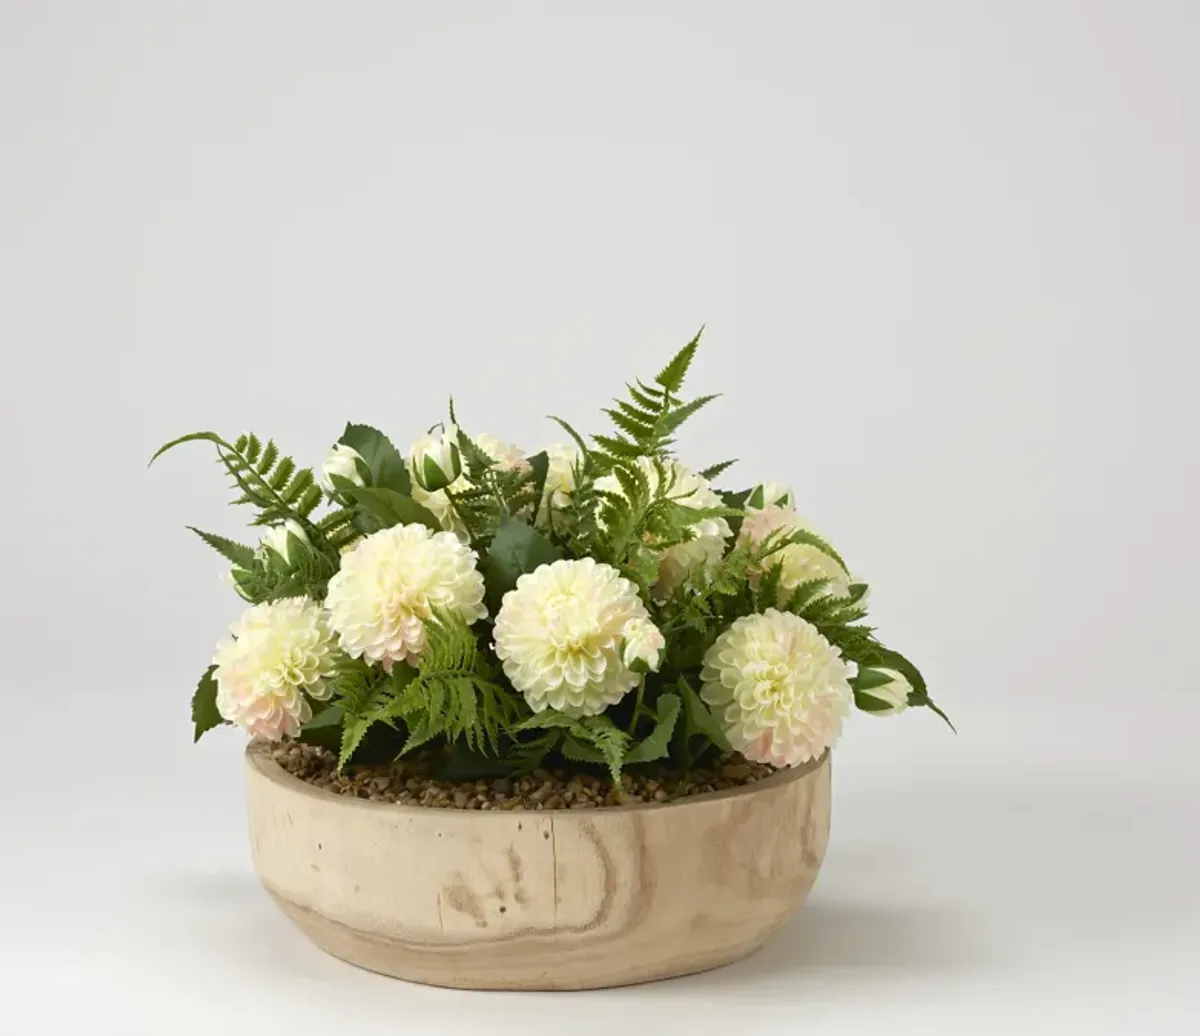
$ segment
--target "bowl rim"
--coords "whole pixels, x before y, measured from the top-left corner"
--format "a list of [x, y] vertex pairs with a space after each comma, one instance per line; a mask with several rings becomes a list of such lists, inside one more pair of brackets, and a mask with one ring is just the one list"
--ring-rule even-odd
[[831, 753], [828, 748], [818, 757], [798, 766], [784, 769], [754, 783], [689, 796], [673, 802], [634, 803], [618, 806], [605, 806], [582, 810], [563, 809], [541, 810], [518, 809], [506, 810], [470, 810], [373, 801], [336, 793], [315, 786], [284, 769], [271, 755], [274, 744], [251, 740], [245, 751], [245, 761], [249, 770], [267, 782], [305, 796], [341, 806], [375, 811], [389, 815], [434, 817], [455, 816], [475, 818], [490, 817], [536, 817], [555, 818], [567, 816], [578, 819], [593, 819], [600, 816], [689, 808], [777, 789], [813, 775], [829, 764]]

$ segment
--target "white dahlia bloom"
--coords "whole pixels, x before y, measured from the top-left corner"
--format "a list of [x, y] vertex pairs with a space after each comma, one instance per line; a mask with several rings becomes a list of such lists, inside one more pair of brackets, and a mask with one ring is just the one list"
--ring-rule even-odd
[[348, 445], [338, 443], [333, 446], [324, 460], [319, 481], [322, 488], [331, 495], [334, 491], [332, 480], [333, 476], [345, 479], [359, 486], [364, 485], [364, 480], [359, 468], [360, 463], [365, 465], [365, 461], [359, 453]]
[[434, 532], [419, 524], [404, 524], [381, 530], [361, 540], [342, 556], [340, 571], [330, 580], [326, 601], [331, 626], [339, 636], [342, 649], [351, 656], [390, 667], [395, 662], [416, 662], [426, 647], [425, 621], [436, 609], [460, 616], [468, 625], [486, 616], [483, 579], [476, 567], [476, 554], [450, 532]]
[[569, 504], [575, 488], [575, 469], [581, 458], [579, 448], [574, 445], [554, 444], [544, 448], [548, 458], [547, 475], [539, 513], [537, 517], [537, 524], [544, 526], [548, 524], [552, 512], [564, 510]]
[[817, 757], [836, 742], [852, 698], [848, 666], [837, 647], [830, 644], [813, 625], [793, 614], [770, 609], [763, 613], [740, 618], [716, 640], [704, 657], [702, 696], [722, 723], [731, 744], [748, 759], [781, 767], [797, 765]]
[[[443, 528], [465, 536], [465, 530], [447, 494], [447, 488], [452, 492], [465, 490], [470, 484], [465, 476], [458, 476], [448, 487], [430, 491], [423, 488], [416, 470], [417, 459], [422, 458], [432, 451], [447, 437], [457, 439], [458, 429], [450, 424], [443, 435], [430, 434], [417, 441], [410, 450], [408, 464], [413, 478], [412, 497], [434, 514]], [[528, 470], [529, 464], [519, 449], [486, 433], [474, 437], [473, 442], [503, 470]]]
[[[657, 579], [652, 589], [656, 598], [666, 598], [677, 587], [696, 574], [713, 568], [724, 554], [727, 539], [732, 532], [725, 518], [702, 518], [690, 528], [694, 539], [667, 548], [662, 555]], [[669, 496], [682, 505], [698, 508], [720, 507], [724, 503], [706, 480], [685, 466], [673, 461], [663, 461], [662, 465], [670, 488]], [[649, 482], [652, 494], [657, 493], [660, 483], [657, 469], [652, 459], [642, 456], [638, 461], [638, 466]], [[623, 495], [620, 483], [614, 475], [606, 475], [596, 481], [596, 488]]]
[[221, 716], [248, 731], [252, 736], [274, 741], [296, 736], [312, 712], [304, 692], [316, 699], [328, 698], [332, 688], [325, 681], [333, 674], [334, 639], [322, 609], [306, 597], [296, 597], [256, 605], [244, 613], [230, 628], [231, 638], [221, 643], [214, 658], [217, 689], [216, 705]]
[[665, 647], [665, 639], [663, 633], [648, 619], [636, 618], [629, 621], [623, 629], [623, 638], [622, 659], [627, 667], [636, 672], [657, 672], [660, 666], [662, 653]]
[[[795, 543], [780, 549], [766, 558], [764, 568], [782, 566], [777, 603], [783, 604], [800, 583], [814, 579], [829, 579], [828, 592], [841, 597], [848, 596], [851, 577], [837, 560], [818, 548], [809, 544]], [[772, 506], [759, 510], [752, 510], [746, 515], [739, 533], [739, 542], [749, 541], [756, 546], [778, 531], [780, 537], [793, 530], [814, 531], [790, 508]], [[750, 572], [751, 580], [756, 586], [762, 572]]]
[[508, 678], [536, 713], [552, 707], [572, 717], [595, 715], [621, 699], [641, 679], [622, 658], [622, 641], [632, 621], [650, 619], [633, 585], [612, 567], [586, 558], [552, 562], [520, 577], [515, 589], [505, 595], [495, 625], [495, 648]]
[[914, 691], [911, 684], [899, 671], [880, 667], [871, 667], [871, 672], [890, 678], [888, 682], [862, 690], [856, 690], [855, 695], [856, 699], [867, 699], [865, 711], [872, 715], [882, 716], [899, 714], [908, 707], [909, 695]]

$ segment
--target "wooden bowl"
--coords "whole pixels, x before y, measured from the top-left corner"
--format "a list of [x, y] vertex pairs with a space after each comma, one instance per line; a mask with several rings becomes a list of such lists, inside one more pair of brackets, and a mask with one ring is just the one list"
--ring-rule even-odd
[[253, 857], [261, 881], [281, 907], [317, 945], [334, 956], [369, 970], [431, 985], [478, 989], [564, 990], [618, 986], [702, 971], [743, 957], [759, 948], [799, 907], [812, 885], [826, 850], [830, 815], [829, 754], [806, 766], [782, 772], [743, 788], [690, 797], [671, 804], [551, 811], [464, 811], [375, 803], [319, 790], [283, 771], [264, 747], [251, 745], [246, 754]]

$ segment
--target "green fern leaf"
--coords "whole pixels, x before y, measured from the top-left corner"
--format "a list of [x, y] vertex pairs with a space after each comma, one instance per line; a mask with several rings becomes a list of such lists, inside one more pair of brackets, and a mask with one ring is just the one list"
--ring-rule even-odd
[[713, 465], [704, 469], [699, 473], [701, 477], [710, 482], [714, 480], [736, 463], [736, 459], [731, 459]]
[[296, 466], [294, 461], [289, 456], [280, 460], [269, 480], [270, 487], [277, 491], [283, 490], [287, 485], [295, 471]]
[[255, 563], [255, 552], [253, 548], [215, 534], [209, 533], [194, 527], [188, 526], [190, 530], [197, 534], [203, 541], [233, 564], [244, 569], [251, 569]]
[[279, 456], [278, 448], [273, 440], [269, 440], [266, 445], [260, 458], [257, 465], [259, 474], [264, 476], [270, 472]]
[[659, 373], [655, 378], [656, 383], [668, 394], [678, 393], [682, 386], [699, 344], [704, 328], [702, 327], [691, 341], [680, 350]]

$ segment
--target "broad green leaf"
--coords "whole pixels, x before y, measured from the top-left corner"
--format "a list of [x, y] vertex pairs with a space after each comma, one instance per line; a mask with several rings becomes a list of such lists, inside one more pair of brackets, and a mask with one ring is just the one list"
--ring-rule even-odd
[[504, 595], [515, 587], [520, 576], [561, 558], [562, 554], [553, 543], [523, 520], [507, 515], [501, 521], [482, 566], [490, 602], [497, 609]]
[[667, 692], [659, 697], [656, 704], [657, 723], [651, 733], [625, 755], [625, 764], [633, 764], [647, 762], [667, 757], [669, 753], [669, 746], [681, 708], [681, 701], [678, 695]]
[[539, 513], [549, 468], [549, 456], [544, 450], [527, 458], [532, 474], [533, 512], [535, 516]]
[[[342, 487], [342, 492], [377, 522], [380, 528], [387, 528], [401, 524], [422, 524], [435, 531], [441, 531], [441, 526], [436, 517], [427, 509], [408, 496], [387, 488], [357, 487], [351, 489]], [[344, 487], [349, 484], [341, 481], [340, 486]]]
[[310, 721], [302, 728], [299, 738], [301, 742], [322, 747], [334, 753], [339, 752], [344, 713], [343, 708], [337, 704], [331, 704], [316, 712]]
[[351, 447], [362, 456], [370, 472], [369, 486], [390, 490], [408, 497], [412, 491], [410, 475], [405, 461], [385, 434], [370, 426], [359, 424], [348, 424], [338, 442]]
[[220, 715], [216, 705], [217, 685], [214, 675], [216, 666], [210, 666], [201, 677], [193, 696], [191, 706], [191, 712], [194, 725], [194, 744], [209, 730], [229, 722]]
[[689, 740], [695, 736], [702, 736], [721, 751], [727, 752], [733, 749], [718, 720], [699, 696], [685, 679], [680, 678], [677, 687], [682, 698], [685, 723], [684, 727], [685, 735]]

